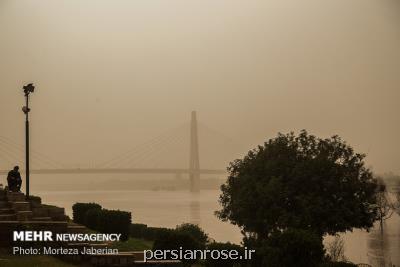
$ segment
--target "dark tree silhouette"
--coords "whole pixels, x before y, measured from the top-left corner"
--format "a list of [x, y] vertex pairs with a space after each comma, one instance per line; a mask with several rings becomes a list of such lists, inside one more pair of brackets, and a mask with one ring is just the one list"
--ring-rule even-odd
[[266, 240], [273, 232], [281, 232], [289, 228], [301, 229], [311, 231], [321, 237], [325, 234], [334, 234], [357, 228], [370, 228], [377, 219], [377, 183], [369, 169], [365, 167], [364, 160], [365, 155], [357, 153], [337, 136], [326, 139], [321, 139], [309, 134], [304, 130], [296, 137], [294, 133], [286, 134], [281, 134], [248, 153], [243, 159], [236, 160], [230, 164], [228, 170], [230, 174], [225, 184], [221, 186], [222, 193], [219, 200], [223, 208], [216, 213], [219, 218], [239, 226], [246, 236], [260, 240]]
[[386, 185], [381, 177], [378, 180], [377, 194], [376, 192], [377, 198], [378, 217], [380, 224], [380, 228], [381, 234], [383, 234], [384, 222], [386, 220], [390, 218], [396, 209], [395, 204], [392, 203], [389, 198]]

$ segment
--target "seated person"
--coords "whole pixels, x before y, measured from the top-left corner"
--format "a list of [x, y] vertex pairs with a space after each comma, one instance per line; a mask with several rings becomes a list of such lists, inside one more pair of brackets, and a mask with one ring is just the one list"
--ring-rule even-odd
[[22, 181], [21, 176], [19, 172], [19, 167], [15, 165], [14, 169], [9, 172], [7, 177], [8, 187], [10, 191], [15, 192], [19, 192], [21, 187]]

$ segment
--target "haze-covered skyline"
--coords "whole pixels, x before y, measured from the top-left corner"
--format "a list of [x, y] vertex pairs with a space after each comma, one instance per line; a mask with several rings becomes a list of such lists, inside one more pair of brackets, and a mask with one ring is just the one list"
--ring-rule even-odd
[[237, 141], [245, 152], [280, 132], [306, 130], [322, 138], [338, 134], [358, 151], [368, 153], [367, 160], [376, 172], [400, 171], [399, 142], [400, 54], [400, 6], [397, 1], [385, 0], [319, 1], [315, 0], [297, 1], [117, 1], [15, 1], [1, 0], [0, 5], [0, 115], [1, 135], [23, 145], [24, 123], [21, 108], [23, 104], [22, 84], [33, 81], [38, 88], [32, 97], [32, 146], [39, 151], [67, 164], [108, 159], [189, 120], [191, 110], [197, 110], [200, 121]]

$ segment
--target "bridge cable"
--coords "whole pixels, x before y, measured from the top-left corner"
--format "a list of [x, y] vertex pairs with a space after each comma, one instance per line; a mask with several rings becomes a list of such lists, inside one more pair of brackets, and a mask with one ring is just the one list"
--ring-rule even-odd
[[[63, 165], [36, 151], [31, 149], [31, 157], [34, 163], [39, 163], [38, 165], [44, 166], [48, 165], [56, 169], [62, 166], [64, 166]], [[17, 153], [23, 158], [25, 157], [24, 152], [25, 154], [25, 149], [20, 145], [19, 145], [7, 138], [0, 136], [0, 141], [15, 151], [19, 151]]]
[[160, 145], [164, 146], [171, 142], [171, 140], [177, 139], [176, 135], [171, 135], [163, 138], [164, 139], [157, 140], [157, 142], [155, 142], [149, 145], [146, 150], [139, 154], [135, 154], [131, 155], [127, 158], [126, 158], [125, 162], [132, 164], [132, 162], [138, 162], [135, 164], [142, 162], [142, 163], [152, 158], [154, 159], [154, 155], [160, 150]]
[[149, 148], [149, 146], [152, 147], [156, 144], [164, 142], [170, 135], [166, 136], [166, 133], [170, 133], [171, 132], [173, 133], [183, 127], [181, 125], [177, 127], [150, 140], [145, 142], [145, 143], [138, 145], [126, 152], [107, 161], [100, 166], [109, 166], [114, 164], [118, 164], [121, 165], [121, 163], [128, 160], [133, 157], [140, 156], [140, 155], [148, 152]]

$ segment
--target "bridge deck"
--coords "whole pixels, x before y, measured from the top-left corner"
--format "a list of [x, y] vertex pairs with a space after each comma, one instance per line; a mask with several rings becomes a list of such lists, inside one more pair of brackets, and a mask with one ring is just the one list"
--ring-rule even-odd
[[[226, 174], [227, 172], [223, 170], [207, 169], [194, 170], [186, 169], [180, 169], [158, 168], [84, 168], [80, 169], [34, 169], [29, 172], [32, 174], [130, 174], [128, 173], [135, 174], [190, 174], [194, 173], [205, 174]], [[5, 170], [0, 170], [0, 174], [3, 175], [9, 172]]]

